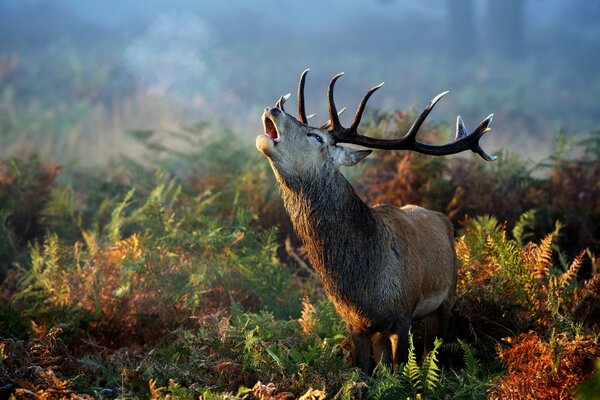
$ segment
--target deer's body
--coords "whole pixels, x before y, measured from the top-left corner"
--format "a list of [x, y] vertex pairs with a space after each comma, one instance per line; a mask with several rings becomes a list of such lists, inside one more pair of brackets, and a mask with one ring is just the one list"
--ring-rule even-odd
[[311, 184], [306, 188], [302, 184], [291, 186], [279, 176], [282, 195], [286, 209], [290, 215], [296, 231], [306, 248], [311, 262], [338, 311], [355, 330], [362, 332], [378, 331], [392, 325], [399, 316], [415, 318], [420, 318], [437, 309], [453, 290], [457, 270], [454, 261], [453, 228], [447, 217], [442, 214], [415, 206], [398, 207], [390, 205], [366, 206], [343, 176], [335, 169], [324, 175], [310, 177]]
[[[397, 207], [390, 205], [367, 206], [358, 196], [350, 184], [339, 171], [340, 165], [354, 165], [371, 152], [337, 146], [337, 141], [350, 141], [364, 145], [373, 144], [357, 141], [356, 130], [366, 99], [362, 102], [352, 127], [348, 129], [340, 127], [332, 95], [334, 79], [330, 85], [330, 130], [307, 126], [303, 98], [304, 73], [299, 92], [300, 108], [300, 122], [283, 111], [283, 97], [276, 108], [266, 108], [263, 117], [266, 133], [257, 138], [257, 147], [269, 160], [279, 185], [286, 209], [315, 269], [336, 309], [347, 323], [353, 346], [353, 363], [366, 371], [370, 371], [375, 360], [394, 365], [406, 358], [408, 331], [413, 320], [426, 320], [426, 335], [432, 338], [444, 331], [448, 320], [448, 300], [456, 285], [457, 271], [453, 241], [453, 228], [448, 218], [442, 214], [416, 206]], [[480, 151], [478, 140], [467, 144], [475, 151]], [[462, 144], [472, 139], [472, 135], [462, 135]], [[434, 147], [425, 145], [423, 153]], [[446, 151], [457, 151], [453, 145]]]
[[[352, 337], [371, 336], [378, 333], [386, 337], [401, 333], [405, 334], [413, 319], [419, 319], [435, 312], [454, 290], [457, 275], [453, 242], [453, 228], [448, 218], [442, 214], [415, 206], [398, 207], [391, 205], [368, 206], [358, 196], [350, 184], [337, 169], [326, 167], [314, 176], [305, 176], [301, 179], [285, 178], [275, 165], [274, 170], [280, 187], [285, 207], [291, 218], [295, 229], [306, 248], [311, 263], [322, 282], [327, 294], [348, 326]], [[356, 364], [369, 370], [371, 362], [357, 359]], [[368, 339], [362, 346], [370, 346], [372, 341]]]

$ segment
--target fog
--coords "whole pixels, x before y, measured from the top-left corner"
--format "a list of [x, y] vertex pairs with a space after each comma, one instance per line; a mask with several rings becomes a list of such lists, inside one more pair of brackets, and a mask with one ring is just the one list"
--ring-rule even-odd
[[[461, 113], [469, 128], [494, 111], [494, 140], [499, 148], [517, 151], [536, 159], [542, 147], [548, 153], [558, 131], [583, 134], [597, 129], [600, 116], [600, 3], [583, 0], [478, 0], [380, 1], [338, 0], [298, 2], [232, 0], [227, 2], [188, 1], [44, 0], [0, 0], [0, 130], [0, 147], [17, 151], [24, 137], [36, 141], [35, 131], [49, 131], [55, 137], [65, 134], [71, 138], [49, 152], [60, 159], [62, 151], [81, 151], [74, 143], [87, 137], [112, 136], [99, 151], [127, 151], [127, 141], [119, 139], [122, 132], [137, 129], [171, 129], [204, 120], [231, 127], [248, 139], [259, 133], [261, 108], [273, 104], [282, 93], [295, 92], [300, 71], [311, 68], [307, 84], [307, 111], [321, 121], [326, 119], [325, 91], [331, 75], [341, 71], [347, 72], [336, 88], [338, 105], [354, 109], [366, 89], [385, 80], [385, 86], [371, 99], [370, 107], [389, 110], [423, 107], [430, 98], [445, 90], [452, 91], [432, 114], [432, 120], [450, 123]], [[39, 114], [45, 117], [36, 126], [30, 124]], [[295, 102], [290, 100], [288, 108], [294, 110]]]

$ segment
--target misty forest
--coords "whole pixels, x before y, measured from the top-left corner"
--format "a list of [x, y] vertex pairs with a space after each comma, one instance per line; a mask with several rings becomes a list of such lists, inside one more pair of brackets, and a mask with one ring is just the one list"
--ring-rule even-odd
[[0, 399], [347, 399], [600, 399], [600, 2], [585, 0], [427, 0], [230, 1], [0, 0]]

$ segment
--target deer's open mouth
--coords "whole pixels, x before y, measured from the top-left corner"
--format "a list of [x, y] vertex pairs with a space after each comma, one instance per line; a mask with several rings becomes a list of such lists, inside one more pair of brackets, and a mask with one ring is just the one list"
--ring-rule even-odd
[[280, 138], [280, 137], [274, 122], [268, 117], [266, 115], [263, 119], [263, 123], [265, 131], [265, 135], [269, 137], [275, 142], [279, 142]]

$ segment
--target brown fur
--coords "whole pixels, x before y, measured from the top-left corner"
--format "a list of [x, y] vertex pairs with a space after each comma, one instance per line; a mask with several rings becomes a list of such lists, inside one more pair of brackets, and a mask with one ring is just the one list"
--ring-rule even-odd
[[[361, 160], [366, 153], [335, 145], [326, 131], [309, 127], [287, 114], [267, 109], [264, 115], [275, 123], [280, 139], [277, 143], [264, 135], [257, 137], [257, 147], [269, 159], [279, 185], [286, 209], [300, 238], [306, 247], [310, 261], [323, 283], [326, 293], [347, 323], [353, 346], [353, 363], [367, 372], [372, 370], [373, 362], [381, 361], [395, 366], [406, 358], [408, 329], [415, 318], [427, 321], [427, 337], [432, 339], [445, 331], [448, 318], [448, 299], [456, 286], [457, 272], [453, 242], [453, 229], [449, 219], [442, 214], [415, 206], [396, 207], [389, 205], [367, 206], [339, 171], [339, 165], [351, 165]], [[323, 138], [323, 144], [308, 137], [307, 133], [318, 134]]]

